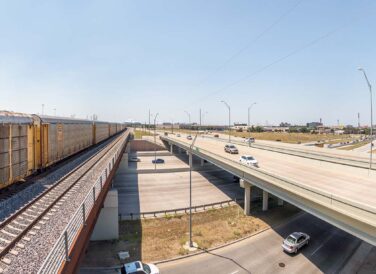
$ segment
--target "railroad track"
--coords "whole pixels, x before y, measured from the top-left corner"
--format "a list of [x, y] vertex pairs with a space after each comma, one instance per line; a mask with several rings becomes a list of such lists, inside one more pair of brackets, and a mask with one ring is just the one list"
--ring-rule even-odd
[[63, 177], [55, 184], [37, 198], [20, 210], [15, 214], [0, 224], [0, 274], [11, 264], [11, 259], [7, 258], [9, 254], [14, 255], [18, 255], [19, 251], [24, 248], [27, 243], [31, 241], [31, 237], [35, 235], [37, 230], [39, 230], [59, 208], [62, 204], [66, 202], [73, 193], [80, 187], [80, 182], [85, 176], [89, 175], [90, 171], [98, 164], [99, 160], [103, 157], [122, 140], [122, 134], [114, 139], [111, 143], [97, 152], [85, 161]]

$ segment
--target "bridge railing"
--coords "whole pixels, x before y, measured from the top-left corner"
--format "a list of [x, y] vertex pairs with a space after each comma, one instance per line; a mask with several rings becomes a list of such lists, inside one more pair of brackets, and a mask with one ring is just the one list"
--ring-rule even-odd
[[86, 221], [99, 196], [110, 173], [119, 157], [121, 157], [121, 152], [129, 135], [124, 136], [124, 141], [112, 148], [109, 155], [112, 155], [108, 161], [105, 168], [101, 174], [96, 180], [90, 191], [89, 191], [69, 222], [66, 226], [58, 239], [46, 258], [39, 270], [38, 273], [57, 273], [65, 261], [66, 262], [70, 262], [69, 253], [72, 247], [72, 245], [82, 229], [86, 226]]
[[[237, 176], [246, 180], [249, 176], [253, 176], [267, 182], [272, 181], [274, 185], [302, 196], [313, 201], [329, 207], [335, 208], [340, 212], [353, 215], [356, 218], [366, 223], [371, 223], [372, 225], [376, 225], [376, 208], [361, 202], [349, 199], [330, 193], [321, 190], [317, 188], [296, 182], [288, 178], [283, 177], [261, 169], [257, 167], [245, 165], [237, 161], [202, 148], [194, 145], [193, 150], [193, 154], [205, 159], [214, 164], [221, 165], [221, 167], [233, 174], [237, 172]], [[161, 139], [180, 145], [186, 150], [189, 151], [189, 144], [181, 141], [164, 136], [160, 136]], [[225, 164], [227, 168], [224, 167]]]

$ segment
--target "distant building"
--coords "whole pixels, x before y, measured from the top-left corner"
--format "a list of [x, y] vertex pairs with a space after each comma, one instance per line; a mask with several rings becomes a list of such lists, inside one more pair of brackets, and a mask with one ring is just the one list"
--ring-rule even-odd
[[289, 127], [292, 125], [289, 123], [285, 122], [281, 122], [279, 126], [282, 127]]
[[320, 122], [310, 122], [306, 124], [307, 127], [313, 129], [317, 129], [315, 128], [320, 127], [324, 125]]
[[287, 132], [289, 131], [289, 127], [275, 126], [265, 126], [263, 127], [264, 131], [269, 132]]
[[244, 123], [235, 123], [233, 124], [235, 125], [230, 128], [237, 131], [247, 131], [248, 127], [248, 125]]

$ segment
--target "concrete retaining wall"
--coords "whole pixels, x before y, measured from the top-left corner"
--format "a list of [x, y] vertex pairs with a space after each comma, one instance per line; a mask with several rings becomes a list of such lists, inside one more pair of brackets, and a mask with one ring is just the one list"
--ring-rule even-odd
[[155, 148], [158, 151], [165, 150], [167, 149], [159, 145], [155, 145], [155, 144], [147, 140], [133, 140], [131, 141], [130, 142], [131, 152], [142, 151], [154, 151]]

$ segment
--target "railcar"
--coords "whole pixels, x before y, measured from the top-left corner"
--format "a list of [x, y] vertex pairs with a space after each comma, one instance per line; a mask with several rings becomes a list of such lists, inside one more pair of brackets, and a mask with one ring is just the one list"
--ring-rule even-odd
[[93, 131], [93, 143], [96, 144], [110, 137], [109, 123], [105, 122], [96, 121], [94, 122]]
[[33, 173], [34, 167], [34, 161], [33, 157], [34, 149], [34, 120], [32, 116], [27, 114], [15, 113], [4, 111], [0, 111], [0, 188], [6, 187], [15, 181], [18, 181]]
[[83, 150], [108, 138], [125, 129], [124, 125], [120, 124], [97, 121], [58, 117], [33, 115], [4, 111], [0, 111], [0, 189], [31, 175]]
[[41, 130], [41, 148], [42, 168], [45, 168], [84, 149], [87, 148], [93, 144], [93, 122], [89, 120], [83, 120], [77, 119], [46, 116], [40, 116], [34, 115], [35, 119], [40, 126]]

